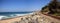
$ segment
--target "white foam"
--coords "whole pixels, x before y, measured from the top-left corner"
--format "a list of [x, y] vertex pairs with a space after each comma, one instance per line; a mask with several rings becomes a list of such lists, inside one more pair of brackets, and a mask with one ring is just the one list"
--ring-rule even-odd
[[2, 15], [0, 15], [0, 21], [2, 19], [9, 18], [13, 17], [22, 16], [30, 14], [34, 14], [32, 13], [28, 13], [26, 14], [14, 14], [10, 15], [11, 17], [6, 16]]
[[9, 18], [6, 16], [0, 16], [0, 20], [5, 18]]
[[22, 16], [30, 14], [34, 14], [33, 13], [29, 13], [27, 14], [14, 14], [17, 16]]

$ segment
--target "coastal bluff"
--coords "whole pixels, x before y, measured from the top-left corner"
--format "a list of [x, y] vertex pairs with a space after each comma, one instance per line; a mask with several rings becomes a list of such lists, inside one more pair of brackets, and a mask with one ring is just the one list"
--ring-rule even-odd
[[55, 18], [53, 18], [49, 16], [43, 15], [45, 14], [37, 13], [33, 13], [33, 14], [22, 16], [17, 17], [8, 19], [2, 20], [0, 20], [0, 23], [60, 23], [60, 20], [59, 20]]

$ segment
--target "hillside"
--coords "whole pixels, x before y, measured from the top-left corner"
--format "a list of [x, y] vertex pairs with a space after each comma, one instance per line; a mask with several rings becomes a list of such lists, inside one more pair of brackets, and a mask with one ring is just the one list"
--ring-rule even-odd
[[47, 6], [43, 7], [41, 11], [43, 15], [44, 14], [48, 14], [49, 16], [58, 17], [56, 18], [60, 19], [60, 2], [59, 2], [56, 0], [52, 0]]

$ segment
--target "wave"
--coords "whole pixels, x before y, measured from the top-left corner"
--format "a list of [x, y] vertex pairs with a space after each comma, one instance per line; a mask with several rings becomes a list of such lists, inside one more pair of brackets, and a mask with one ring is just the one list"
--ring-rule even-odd
[[34, 14], [32, 13], [28, 13], [26, 14], [14, 14], [17, 16], [22, 16], [30, 14]]
[[32, 13], [28, 13], [24, 14], [11, 14], [10, 16], [6, 15], [8, 16], [0, 15], [0, 20], [4, 19], [9, 18], [20, 16], [28, 15], [29, 14], [34, 14]]
[[10, 18], [7, 16], [0, 16], [0, 20], [3, 19]]

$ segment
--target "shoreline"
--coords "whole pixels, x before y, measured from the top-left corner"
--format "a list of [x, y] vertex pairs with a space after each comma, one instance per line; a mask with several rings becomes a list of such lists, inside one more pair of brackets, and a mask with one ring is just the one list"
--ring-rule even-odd
[[[6, 20], [16, 18], [26, 16], [34, 14], [32, 13], [29, 13], [25, 14], [14, 14], [17, 16], [8, 18], [3, 19], [1, 18], [0, 20]], [[7, 17], [7, 16], [6, 15], [6, 17]]]

